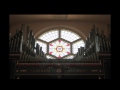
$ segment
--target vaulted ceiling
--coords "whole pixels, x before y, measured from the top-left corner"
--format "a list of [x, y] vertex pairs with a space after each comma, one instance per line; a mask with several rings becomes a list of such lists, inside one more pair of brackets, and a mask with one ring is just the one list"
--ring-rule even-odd
[[103, 23], [110, 24], [111, 18], [111, 16], [109, 15], [103, 15], [105, 14], [98, 15], [94, 14], [96, 15], [86, 14], [88, 15], [82, 14], [78, 15], [80, 14], [68, 14], [62, 15], [64, 14], [57, 14], [59, 15], [55, 14], [57, 15], [53, 14], [39, 14], [41, 15], [37, 14], [38, 15], [34, 14], [30, 15], [29, 14], [25, 15], [21, 14], [22, 15], [10, 15], [9, 19], [10, 23], [9, 22], [10, 25], [19, 23], [32, 22], [44, 20], [52, 20], [50, 21], [59, 20], [67, 20], [65, 21], [73, 20], [82, 21], [97, 22]]

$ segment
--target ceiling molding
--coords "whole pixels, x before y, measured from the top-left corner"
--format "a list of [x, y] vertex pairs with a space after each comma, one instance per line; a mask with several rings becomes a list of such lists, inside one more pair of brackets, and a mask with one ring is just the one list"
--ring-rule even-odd
[[67, 19], [67, 15], [52, 15], [52, 20], [66, 20]]
[[44, 14], [40, 14], [42, 15], [10, 15], [10, 19], [9, 17], [10, 21], [9, 19], [10, 23], [9, 24], [11, 25], [21, 23], [33, 22], [42, 21], [50, 21], [59, 20], [63, 21], [61, 20], [70, 21], [70, 20], [74, 21], [89, 22], [94, 22], [103, 23], [110, 24], [111, 18], [111, 16], [109, 15], [78, 15], [80, 14], [76, 15], [69, 14], [65, 15], [67, 14], [58, 15], [46, 14], [48, 15]]

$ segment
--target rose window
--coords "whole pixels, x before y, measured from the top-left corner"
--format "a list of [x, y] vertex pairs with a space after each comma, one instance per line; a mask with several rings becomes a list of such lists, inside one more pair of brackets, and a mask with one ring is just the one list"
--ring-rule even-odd
[[49, 54], [53, 55], [59, 58], [60, 58], [66, 55], [70, 54], [70, 43], [66, 42], [62, 40], [56, 40], [58, 41], [51, 42], [49, 45]]

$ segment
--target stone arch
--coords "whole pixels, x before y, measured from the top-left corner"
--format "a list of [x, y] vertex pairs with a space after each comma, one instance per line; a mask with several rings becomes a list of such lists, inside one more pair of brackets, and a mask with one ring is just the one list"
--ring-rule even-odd
[[78, 29], [74, 27], [65, 25], [52, 25], [54, 26], [49, 26], [40, 30], [36, 35], [35, 33], [35, 37], [41, 36], [39, 35], [42, 34], [50, 30], [55, 29], [66, 29], [71, 31], [77, 34], [85, 41], [86, 37], [86, 35]]

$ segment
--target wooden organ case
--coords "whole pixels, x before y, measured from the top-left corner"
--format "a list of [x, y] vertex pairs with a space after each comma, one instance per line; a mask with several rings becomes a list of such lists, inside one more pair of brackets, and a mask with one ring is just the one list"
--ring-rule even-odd
[[[42, 47], [38, 44], [37, 43], [35, 48], [35, 37], [32, 30], [31, 31], [28, 25], [27, 30], [27, 32], [25, 32], [25, 25], [22, 25], [20, 31], [16, 30], [16, 34], [13, 36], [9, 38], [9, 53], [10, 73], [10, 79], [111, 79], [111, 42], [110, 37], [108, 38], [103, 34], [104, 33], [100, 34], [98, 28], [95, 28], [95, 25], [94, 25], [85, 42], [85, 47], [82, 47], [78, 48], [78, 52], [77, 53], [73, 59], [47, 59], [46, 56], [42, 50]], [[35, 52], [34, 53], [34, 48], [37, 51]]]

